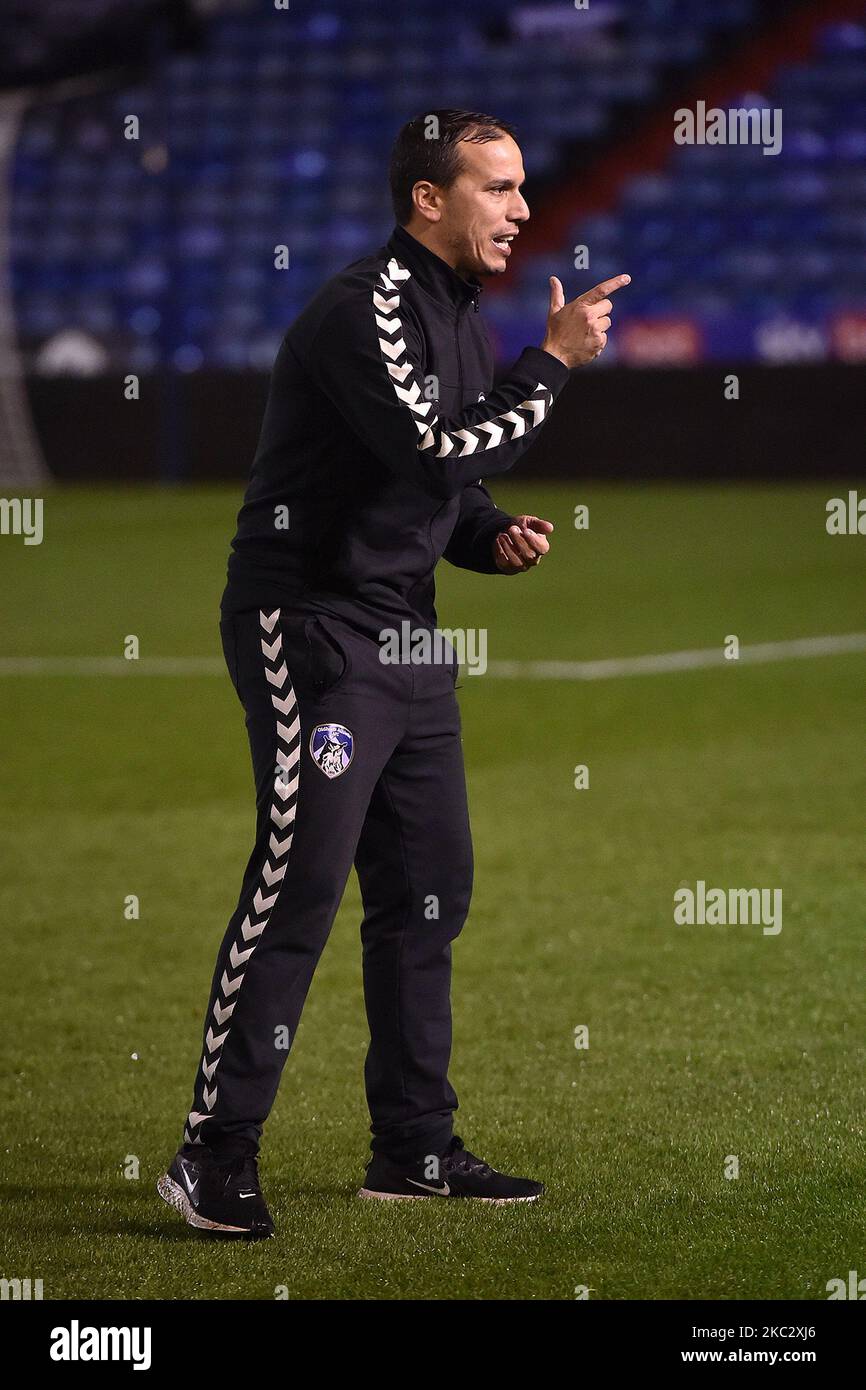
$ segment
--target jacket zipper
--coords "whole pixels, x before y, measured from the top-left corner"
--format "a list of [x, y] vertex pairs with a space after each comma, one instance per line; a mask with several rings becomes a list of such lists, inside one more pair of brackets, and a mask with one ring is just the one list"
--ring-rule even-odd
[[[463, 410], [463, 368], [460, 341], [460, 330], [463, 317], [468, 307], [468, 302], [464, 301], [457, 309], [455, 337], [458, 369], [458, 410]], [[475, 312], [479, 311], [478, 296], [476, 292], [471, 301]]]
[[463, 370], [461, 349], [460, 342], [460, 331], [465, 305], [460, 305], [458, 309], [456, 320], [456, 347], [458, 370], [458, 402], [457, 404], [458, 412], [463, 410]]

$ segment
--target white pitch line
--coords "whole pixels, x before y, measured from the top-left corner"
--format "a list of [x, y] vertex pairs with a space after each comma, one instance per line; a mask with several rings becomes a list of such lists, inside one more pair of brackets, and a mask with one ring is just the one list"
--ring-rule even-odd
[[492, 662], [488, 663], [488, 673], [496, 677], [586, 681], [716, 667], [727, 667], [866, 651], [866, 633], [851, 633], [740, 646], [739, 658], [735, 661], [725, 659], [722, 647], [581, 662], [566, 661]]
[[208, 676], [226, 673], [225, 663], [217, 657], [158, 657], [135, 660], [113, 657], [0, 657], [0, 675], [19, 676], [104, 676], [169, 675]]
[[[491, 661], [485, 673], [495, 678], [586, 681], [705, 668], [755, 664], [866, 651], [866, 632], [795, 639], [741, 646], [738, 661], [725, 660], [721, 645], [711, 648], [590, 661]], [[137, 676], [213, 676], [226, 674], [223, 660], [216, 657], [154, 657], [130, 661], [114, 657], [0, 657], [0, 676]]]

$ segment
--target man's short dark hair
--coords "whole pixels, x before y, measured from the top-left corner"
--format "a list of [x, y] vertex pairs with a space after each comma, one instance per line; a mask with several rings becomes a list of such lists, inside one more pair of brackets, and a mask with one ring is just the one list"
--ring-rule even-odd
[[440, 109], [418, 115], [401, 129], [392, 150], [389, 169], [389, 179], [395, 218], [401, 227], [409, 222], [413, 212], [412, 189], [419, 180], [427, 180], [443, 188], [449, 187], [462, 170], [462, 161], [458, 143], [461, 139], [481, 144], [508, 135], [514, 137], [514, 129], [507, 123], [484, 113], [450, 109]]

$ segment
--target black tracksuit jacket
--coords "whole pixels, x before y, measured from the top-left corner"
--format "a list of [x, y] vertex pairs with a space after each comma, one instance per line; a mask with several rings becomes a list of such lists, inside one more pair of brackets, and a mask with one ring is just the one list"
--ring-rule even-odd
[[441, 556], [466, 569], [494, 573], [493, 540], [514, 518], [496, 508], [480, 479], [509, 471], [533, 441], [570, 373], [560, 361], [538, 347], [527, 347], [504, 380], [493, 390], [493, 355], [478, 308], [480, 283], [466, 280], [399, 226], [384, 248], [352, 264], [327, 282], [286, 332], [275, 363], [260, 438], [231, 553], [222, 607], [224, 615], [259, 607], [331, 612], [372, 636], [404, 619], [427, 626], [436, 625], [434, 569]]

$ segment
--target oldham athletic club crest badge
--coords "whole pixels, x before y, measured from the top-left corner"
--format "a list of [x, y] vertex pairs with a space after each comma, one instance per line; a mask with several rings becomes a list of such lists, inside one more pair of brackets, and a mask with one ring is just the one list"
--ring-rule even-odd
[[310, 753], [314, 761], [323, 773], [330, 779], [340, 776], [348, 767], [352, 760], [354, 749], [354, 741], [352, 733], [341, 724], [319, 724], [313, 731], [310, 740]]

